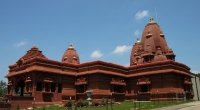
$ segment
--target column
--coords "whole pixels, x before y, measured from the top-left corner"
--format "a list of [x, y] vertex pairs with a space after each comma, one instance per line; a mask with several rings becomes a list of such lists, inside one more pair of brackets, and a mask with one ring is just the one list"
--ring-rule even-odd
[[32, 79], [32, 97], [35, 97], [36, 95], [36, 83], [35, 79]]

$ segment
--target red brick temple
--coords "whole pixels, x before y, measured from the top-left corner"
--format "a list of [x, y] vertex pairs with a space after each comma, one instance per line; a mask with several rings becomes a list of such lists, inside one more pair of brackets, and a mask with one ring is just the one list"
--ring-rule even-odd
[[79, 57], [72, 44], [65, 52], [61, 61], [57, 61], [46, 58], [40, 50], [35, 46], [34, 46], [14, 64], [9, 66], [9, 72], [6, 76], [8, 79], [8, 85], [7, 97], [13, 109], [18, 105], [25, 108], [35, 106], [55, 104], [60, 104], [64, 103], [70, 99], [74, 100], [85, 99], [87, 98], [86, 90], [90, 89], [93, 90], [91, 98], [97, 100], [106, 97], [111, 97], [118, 101], [127, 100], [170, 100], [174, 97], [170, 97], [169, 94], [178, 93], [183, 93], [183, 92], [192, 98], [192, 85], [191, 78], [193, 77], [190, 73], [190, 68], [184, 64], [175, 61], [175, 55], [172, 50], [168, 47], [164, 33], [156, 22], [151, 18], [149, 23], [145, 27], [142, 36], [142, 40], [137, 39], [136, 43], [133, 46], [130, 58], [130, 66], [126, 67], [112, 63], [101, 61], [95, 61], [84, 63], [80, 63]]

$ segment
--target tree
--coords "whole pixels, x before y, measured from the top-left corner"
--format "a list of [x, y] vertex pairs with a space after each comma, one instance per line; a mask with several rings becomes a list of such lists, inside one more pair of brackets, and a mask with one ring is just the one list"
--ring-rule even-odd
[[7, 86], [5, 81], [4, 83], [1, 79], [0, 84], [0, 97], [5, 97], [7, 90]]
[[196, 76], [200, 78], [200, 73], [197, 73]]

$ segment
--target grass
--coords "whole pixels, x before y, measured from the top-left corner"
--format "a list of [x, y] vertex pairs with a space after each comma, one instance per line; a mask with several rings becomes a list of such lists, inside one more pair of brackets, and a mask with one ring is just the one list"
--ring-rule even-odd
[[[132, 102], [121, 102], [121, 104], [119, 105], [112, 106], [113, 109], [111, 109], [111, 106], [108, 106], [108, 110], [134, 110], [134, 108], [137, 108], [137, 110], [140, 109], [138, 110], [152, 110], [152, 109], [164, 107], [169, 106], [180, 104], [192, 102], [192, 100], [188, 100], [184, 102], [184, 101], [177, 102], [173, 101], [175, 102], [169, 101], [161, 101], [157, 102], [159, 101], [151, 102], [134, 102], [136, 103]], [[38, 108], [33, 109], [35, 110], [68, 110], [68, 108], [60, 108], [57, 106], [47, 106], [49, 107], [45, 107], [45, 109], [42, 108], [44, 107]], [[102, 106], [104, 107], [82, 107], [76, 109], [78, 110], [107, 110], [106, 107], [107, 106]], [[139, 109], [139, 104], [140, 104], [140, 108]]]

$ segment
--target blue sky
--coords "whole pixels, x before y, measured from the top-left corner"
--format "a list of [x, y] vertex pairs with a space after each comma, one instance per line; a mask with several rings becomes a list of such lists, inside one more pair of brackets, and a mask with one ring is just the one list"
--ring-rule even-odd
[[199, 0], [193, 0], [191, 1], [185, 0], [111, 0], [36, 0], [32, 1], [28, 0], [1, 0], [0, 3], [0, 61], [0, 73], [1, 75], [0, 80], [8, 81], [4, 77], [8, 72], [8, 66], [15, 63], [20, 58], [31, 48], [35, 45], [40, 49], [47, 58], [54, 60], [61, 61], [62, 56], [71, 43], [73, 43], [75, 48], [79, 55], [81, 63], [97, 60], [101, 60], [126, 66], [129, 65], [130, 55], [132, 46], [138, 37], [140, 38], [145, 25], [149, 22], [151, 15], [160, 26], [165, 35], [169, 47], [172, 48], [176, 56], [176, 61], [183, 63], [190, 67], [192, 72], [196, 73], [200, 71], [200, 53], [199, 49], [200, 45], [200, 13]]

